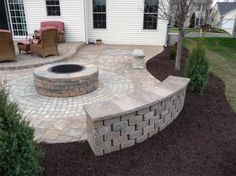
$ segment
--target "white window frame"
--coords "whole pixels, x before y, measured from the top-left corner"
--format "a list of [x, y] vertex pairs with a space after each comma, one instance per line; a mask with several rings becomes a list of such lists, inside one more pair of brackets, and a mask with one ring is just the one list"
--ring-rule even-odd
[[[158, 29], [158, 20], [159, 10], [158, 10], [157, 11], [156, 13], [152, 12], [145, 12], [145, 8], [146, 0], [144, 0], [144, 4], [143, 17], [143, 30], [146, 31], [157, 31]], [[144, 27], [145, 19], [145, 15], [157, 15], [156, 22], [156, 29], [145, 29]], [[159, 0], [158, 2], [158, 8], [159, 9]]]
[[[93, 23], [92, 21], [93, 29], [96, 30], [107, 30], [107, 0], [105, 0], [105, 4], [106, 10], [105, 12], [94, 12], [93, 7], [94, 9], [94, 0], [92, 0], [92, 15]], [[106, 16], [106, 27], [104, 28], [95, 28], [94, 23], [94, 14], [105, 14]]]
[[[59, 2], [59, 5], [47, 5], [47, 0], [45, 0], [46, 13], [47, 17], [61, 17], [61, 5], [60, 0], [55, 0]], [[49, 15], [48, 12], [48, 6], [53, 7], [59, 7], [60, 13], [60, 15]]]

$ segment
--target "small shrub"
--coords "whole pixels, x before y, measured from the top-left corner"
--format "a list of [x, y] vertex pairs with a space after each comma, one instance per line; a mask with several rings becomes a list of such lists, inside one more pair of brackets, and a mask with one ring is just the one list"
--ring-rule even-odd
[[192, 17], [191, 15], [190, 26], [188, 27], [193, 28], [195, 27], [195, 13], [193, 13]]
[[208, 81], [209, 69], [209, 65], [208, 61], [206, 57], [206, 53], [204, 47], [203, 49], [204, 44], [202, 42], [198, 42], [197, 45], [192, 51], [188, 60], [185, 70], [185, 76], [191, 79], [191, 80], [188, 86], [188, 90], [192, 92], [202, 93], [204, 88], [206, 85]]
[[177, 47], [177, 42], [176, 44], [171, 46], [170, 49], [170, 59], [175, 60], [176, 59]]
[[21, 115], [18, 106], [14, 103], [9, 102], [9, 95], [5, 88], [0, 83], [0, 176], [35, 176], [41, 173], [41, 168], [39, 164], [39, 160], [41, 155], [41, 153], [36, 144], [34, 140], [34, 128], [29, 127], [29, 123], [24, 120]]

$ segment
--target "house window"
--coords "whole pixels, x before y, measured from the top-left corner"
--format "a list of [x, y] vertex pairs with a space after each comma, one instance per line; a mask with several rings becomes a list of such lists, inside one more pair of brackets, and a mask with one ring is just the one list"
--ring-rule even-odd
[[23, 36], [27, 35], [27, 27], [25, 15], [24, 6], [23, 0], [16, 0], [18, 1], [9, 0], [8, 3], [8, 7], [11, 23], [11, 27], [14, 34], [14, 36]]
[[202, 4], [202, 11], [206, 11], [206, 4]]
[[197, 5], [197, 11], [201, 11], [201, 4], [199, 2]]
[[158, 15], [158, 10], [159, 0], [145, 0], [144, 9], [144, 20], [143, 25], [144, 23], [143, 27], [144, 29], [155, 30], [157, 29]]
[[200, 26], [204, 25], [204, 18], [200, 18]]
[[200, 19], [198, 18], [196, 18], [196, 21], [195, 26], [199, 26]]
[[46, 4], [47, 14], [49, 16], [61, 16], [60, 7], [60, 5], [59, 0], [46, 0]]
[[106, 29], [106, 0], [93, 0], [93, 27], [97, 29]]

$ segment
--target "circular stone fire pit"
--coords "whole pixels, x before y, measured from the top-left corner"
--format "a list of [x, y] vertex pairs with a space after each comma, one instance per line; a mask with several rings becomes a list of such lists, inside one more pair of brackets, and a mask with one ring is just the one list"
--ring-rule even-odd
[[35, 70], [33, 74], [34, 76], [34, 84], [36, 89], [38, 93], [45, 96], [54, 97], [69, 97], [78, 96], [82, 95], [87, 94], [97, 89], [98, 85], [98, 68], [93, 66], [85, 66], [87, 67], [77, 64], [59, 64], [55, 65], [48, 65], [40, 67]]

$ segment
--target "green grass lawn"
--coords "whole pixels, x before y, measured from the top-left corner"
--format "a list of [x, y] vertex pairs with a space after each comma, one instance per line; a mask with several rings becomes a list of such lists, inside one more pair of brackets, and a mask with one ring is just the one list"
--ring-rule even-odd
[[[231, 105], [235, 112], [236, 112], [236, 39], [230, 38], [202, 38], [203, 42], [204, 42], [207, 53], [210, 63], [210, 67], [211, 71], [219, 77], [225, 82], [226, 86], [226, 96]], [[196, 41], [200, 39], [198, 38], [185, 38], [184, 43], [185, 47], [186, 47], [191, 50], [195, 45]]]
[[[195, 32], [199, 33], [200, 32], [200, 28], [190, 29], [189, 27], [188, 31], [191, 32]], [[170, 29], [170, 32], [179, 32], [179, 29], [174, 27]]]

